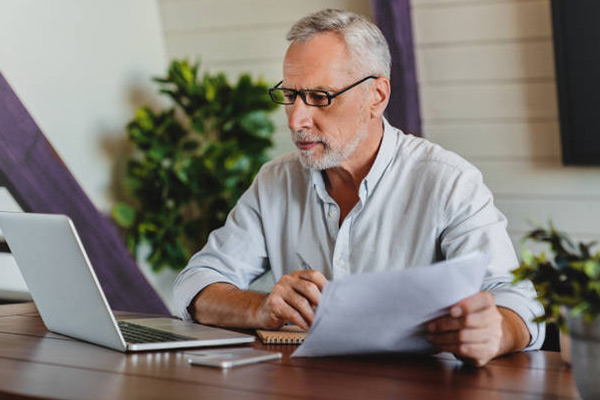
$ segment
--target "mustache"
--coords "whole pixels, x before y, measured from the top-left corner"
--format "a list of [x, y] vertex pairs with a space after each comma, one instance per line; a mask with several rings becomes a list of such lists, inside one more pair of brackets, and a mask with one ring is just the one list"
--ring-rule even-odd
[[321, 137], [308, 130], [297, 130], [292, 132], [292, 136], [293, 140], [295, 143], [300, 142], [320, 142], [326, 145], [327, 145], [327, 141], [326, 141]]

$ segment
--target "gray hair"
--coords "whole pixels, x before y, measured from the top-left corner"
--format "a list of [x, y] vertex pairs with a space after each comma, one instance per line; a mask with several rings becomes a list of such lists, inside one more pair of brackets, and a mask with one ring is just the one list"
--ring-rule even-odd
[[294, 24], [286, 36], [287, 40], [293, 42], [297, 41], [301, 42], [306, 41], [321, 33], [331, 32], [340, 34], [344, 40], [351, 57], [366, 74], [390, 78], [391, 60], [389, 48], [385, 39], [379, 28], [366, 18], [351, 12], [334, 9], [327, 9], [306, 16]]

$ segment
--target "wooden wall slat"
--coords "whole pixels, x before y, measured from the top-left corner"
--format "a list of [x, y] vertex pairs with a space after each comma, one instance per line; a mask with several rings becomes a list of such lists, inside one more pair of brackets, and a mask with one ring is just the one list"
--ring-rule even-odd
[[526, 122], [516, 122], [500, 121], [496, 123], [487, 123], [473, 122], [437, 124], [430, 123], [426, 125], [427, 138], [434, 142], [467, 158], [486, 159], [486, 158], [511, 160], [518, 159], [528, 159], [551, 158], [558, 160], [560, 156], [560, 142], [558, 121]]
[[425, 47], [418, 50], [419, 79], [421, 84], [429, 85], [441, 82], [456, 82], [525, 80], [544, 78], [554, 80], [553, 46], [551, 40], [547, 39], [542, 41], [526, 42], [516, 42], [493, 44], [476, 44], [454, 45], [432, 48]]
[[281, 64], [288, 45], [285, 38], [288, 28], [284, 27], [263, 27], [254, 29], [231, 30], [207, 33], [183, 32], [167, 34], [167, 47], [169, 57], [174, 58], [197, 55], [206, 62], [245, 60], [261, 61], [266, 58], [272, 60], [273, 64]]
[[438, 120], [459, 121], [482, 119], [524, 119], [557, 118], [557, 107], [555, 83], [551, 82], [529, 82], [525, 83], [513, 82], [504, 84], [492, 83], [487, 83], [468, 85], [456, 83], [431, 86], [421, 86], [422, 112], [425, 121], [433, 122]]
[[466, 3], [460, 6], [450, 7], [417, 8], [413, 9], [416, 43], [420, 45], [429, 44], [449, 44], [454, 43], [517, 40], [536, 38], [551, 38], [551, 25], [549, 1], [545, 0], [538, 1], [486, 2]]
[[[597, 203], [600, 209], [600, 174], [597, 169], [581, 167], [564, 167], [559, 160], [553, 161], [543, 161], [529, 160], [519, 161], [511, 160], [507, 161], [497, 160], [477, 160], [473, 163], [482, 171], [485, 181], [496, 196], [508, 195], [524, 198], [532, 197], [539, 198], [561, 198], [567, 200], [580, 200], [583, 196]], [[568, 210], [557, 206], [556, 210], [556, 216], [564, 213], [568, 214]]]
[[[600, 221], [600, 207], [598, 207], [598, 200], [554, 199], [541, 196], [529, 198], [507, 197], [498, 196], [495, 200], [497, 207], [504, 212], [510, 222], [510, 230], [524, 232], [532, 229], [531, 221], [545, 226], [551, 218], [556, 227], [567, 232], [576, 232], [580, 235], [584, 234], [589, 237], [600, 239], [600, 232], [598, 232], [597, 221]], [[556, 213], [556, 210], [564, 210], [560, 213]]]
[[164, 25], [167, 32], [178, 31], [205, 31], [217, 28], [228, 30], [238, 27], [247, 27], [251, 26], [258, 27], [277, 25], [289, 28], [297, 20], [310, 13], [326, 8], [334, 8], [349, 9], [362, 14], [370, 15], [370, 2], [363, 0], [314, 0], [291, 1], [271, 0], [250, 1], [230, 0], [168, 1], [162, 0], [162, 10]]

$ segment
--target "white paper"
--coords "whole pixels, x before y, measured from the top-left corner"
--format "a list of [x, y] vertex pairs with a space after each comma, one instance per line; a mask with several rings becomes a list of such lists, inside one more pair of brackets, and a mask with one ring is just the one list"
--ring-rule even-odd
[[353, 354], [400, 352], [427, 352], [433, 350], [422, 334], [423, 324], [432, 319], [447, 313], [448, 308], [459, 301], [480, 291], [485, 273], [489, 263], [489, 256], [476, 252], [465, 256], [423, 267], [348, 276], [339, 281], [329, 282], [325, 285], [315, 317], [308, 336], [302, 345], [293, 353], [291, 357], [306, 357]]

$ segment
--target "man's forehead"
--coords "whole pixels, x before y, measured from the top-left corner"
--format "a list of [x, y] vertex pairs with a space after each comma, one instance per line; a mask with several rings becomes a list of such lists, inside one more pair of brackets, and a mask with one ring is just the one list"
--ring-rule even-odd
[[345, 82], [353, 70], [347, 48], [343, 40], [339, 35], [331, 33], [325, 33], [317, 35], [306, 41], [292, 43], [285, 55], [283, 67], [283, 82], [282, 86], [298, 88], [334, 88]]

